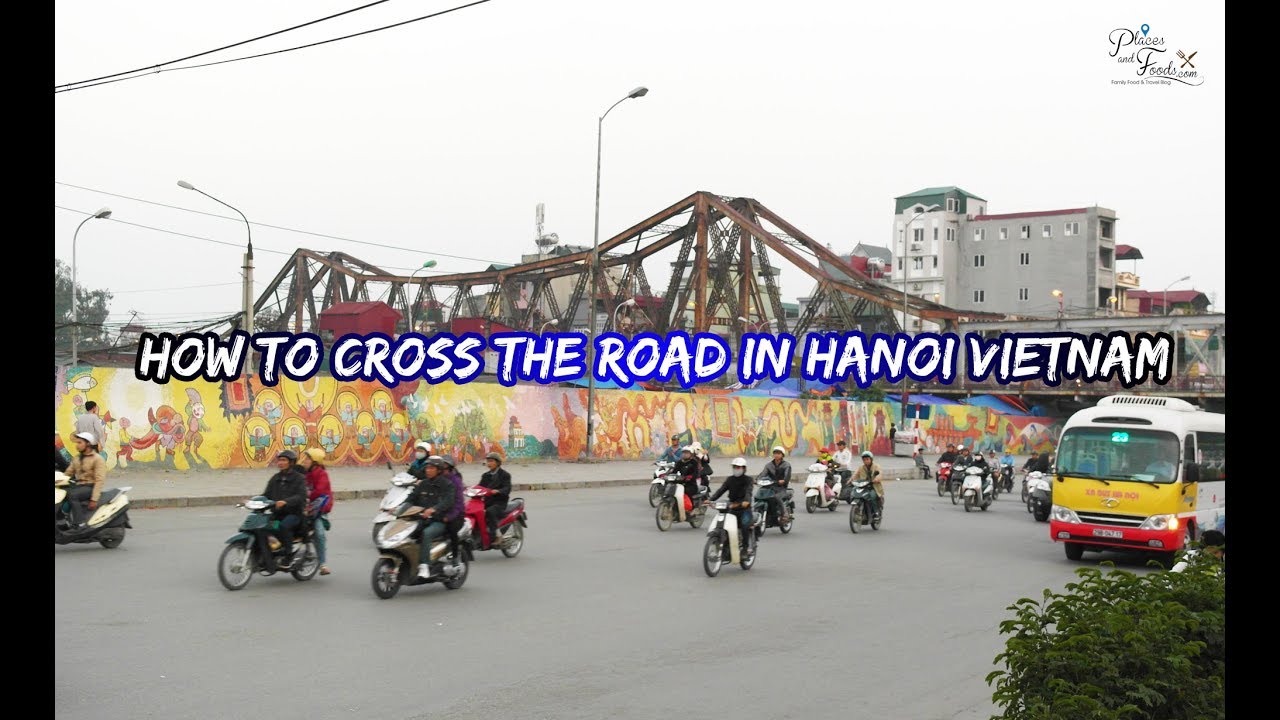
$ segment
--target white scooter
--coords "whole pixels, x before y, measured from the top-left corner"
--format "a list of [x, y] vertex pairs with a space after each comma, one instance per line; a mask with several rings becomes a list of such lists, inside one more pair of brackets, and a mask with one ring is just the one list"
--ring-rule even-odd
[[378, 544], [379, 533], [386, 524], [396, 519], [396, 511], [410, 496], [418, 479], [406, 472], [399, 472], [391, 478], [391, 486], [387, 491], [380, 504], [380, 509], [373, 521], [372, 537], [374, 544]]
[[993, 494], [992, 481], [989, 474], [983, 468], [976, 466], [970, 466], [966, 469], [961, 488], [965, 511], [969, 513], [976, 504], [985, 512], [993, 501]]
[[665, 477], [671, 470], [675, 463], [667, 461], [656, 461], [654, 465], [653, 478], [649, 490], [648, 496], [651, 507], [657, 507], [658, 501], [661, 499], [664, 487]]
[[[704, 570], [709, 577], [716, 577], [724, 562], [740, 564], [743, 570], [750, 570], [756, 559], [757, 539], [750, 527], [741, 529], [746, 531], [745, 538], [741, 535], [737, 513], [729, 511], [731, 503], [726, 500], [720, 500], [715, 503], [717, 514], [708, 532], [708, 538], [704, 547], [703, 558]], [[742, 504], [750, 506], [748, 502]]]
[[813, 513], [820, 508], [825, 508], [833, 512], [837, 509], [842, 486], [840, 475], [823, 463], [814, 463], [808, 467], [808, 475], [804, 486], [806, 498], [805, 505], [808, 513]]

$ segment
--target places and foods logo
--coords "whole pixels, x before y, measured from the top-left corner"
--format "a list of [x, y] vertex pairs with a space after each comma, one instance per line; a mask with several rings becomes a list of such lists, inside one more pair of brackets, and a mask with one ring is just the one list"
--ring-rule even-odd
[[1132, 68], [1137, 79], [1130, 77], [1110, 82], [1117, 85], [1171, 85], [1178, 84], [1196, 86], [1203, 84], [1204, 77], [1196, 66], [1200, 61], [1198, 49], [1175, 48], [1167, 44], [1164, 37], [1153, 35], [1149, 24], [1142, 24], [1137, 30], [1122, 28], [1114, 29], [1108, 36], [1110, 50], [1109, 54], [1121, 67]]

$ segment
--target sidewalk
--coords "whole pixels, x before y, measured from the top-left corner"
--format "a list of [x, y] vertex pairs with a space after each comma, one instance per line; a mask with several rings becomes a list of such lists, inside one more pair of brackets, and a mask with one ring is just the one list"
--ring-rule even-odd
[[[107, 487], [130, 487], [130, 501], [135, 507], [152, 508], [231, 505], [261, 493], [274, 469], [237, 469], [182, 472], [140, 469], [108, 474]], [[526, 464], [512, 463], [503, 466], [512, 474], [513, 492], [637, 485], [648, 484], [652, 479], [653, 464], [649, 461], [610, 461], [591, 463], [536, 462]], [[381, 498], [389, 486], [389, 478], [404, 467], [388, 470], [385, 465], [372, 467], [328, 467], [335, 500]], [[910, 457], [878, 458], [882, 471], [888, 480], [920, 478], [919, 473]], [[487, 469], [481, 464], [469, 464], [459, 468], [467, 485], [475, 484]], [[730, 458], [712, 458], [714, 473], [711, 480], [714, 489], [729, 471]], [[793, 480], [803, 482], [806, 467], [814, 459], [802, 458], [804, 466], [793, 465]], [[761, 458], [749, 459], [748, 473], [757, 474], [767, 461]]]

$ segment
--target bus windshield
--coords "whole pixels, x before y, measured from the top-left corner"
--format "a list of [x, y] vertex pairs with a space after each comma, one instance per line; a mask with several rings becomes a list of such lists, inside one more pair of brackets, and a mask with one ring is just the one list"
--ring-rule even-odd
[[1168, 432], [1114, 427], [1079, 427], [1069, 429], [1064, 433], [1058, 451], [1056, 465], [1059, 474], [1109, 480], [1132, 481], [1167, 484], [1176, 481], [1180, 451], [1177, 437]]

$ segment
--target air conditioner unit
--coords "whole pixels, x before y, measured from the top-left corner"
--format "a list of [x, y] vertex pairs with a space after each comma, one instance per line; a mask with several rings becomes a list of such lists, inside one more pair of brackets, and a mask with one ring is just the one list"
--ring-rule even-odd
[[922, 288], [922, 284], [920, 283], [913, 283], [912, 286], [912, 290], [917, 292], [921, 290]]
[[918, 252], [922, 250], [922, 245], [919, 243], [910, 243], [910, 251]]

